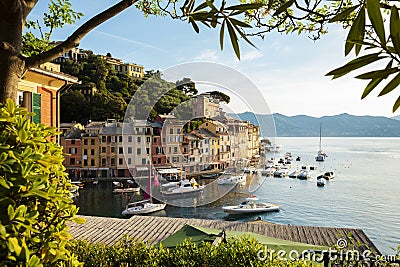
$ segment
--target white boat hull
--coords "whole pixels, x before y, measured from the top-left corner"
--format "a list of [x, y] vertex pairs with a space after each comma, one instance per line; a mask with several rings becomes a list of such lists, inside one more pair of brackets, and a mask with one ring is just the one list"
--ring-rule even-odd
[[277, 205], [273, 204], [270, 204], [263, 207], [257, 205], [257, 206], [252, 208], [250, 207], [230, 206], [224, 206], [223, 208], [224, 212], [226, 212], [229, 214], [246, 214], [257, 213], [268, 212], [279, 211], [280, 209], [281, 208]]
[[164, 209], [166, 205], [165, 203], [158, 204], [148, 203], [147, 203], [143, 205], [145, 206], [140, 206], [132, 207], [128, 208], [123, 211], [122, 210], [122, 215], [133, 215], [148, 214], [154, 212], [159, 211]]

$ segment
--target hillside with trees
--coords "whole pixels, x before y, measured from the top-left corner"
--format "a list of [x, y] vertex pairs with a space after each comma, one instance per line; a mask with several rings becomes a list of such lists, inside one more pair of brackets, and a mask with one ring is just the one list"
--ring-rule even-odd
[[[150, 108], [150, 118], [153, 119], [159, 114], [169, 113], [176, 107], [189, 99], [198, 92], [190, 78], [185, 78], [175, 83], [163, 80], [160, 75], [150, 75], [155, 72], [150, 71], [144, 78], [136, 79], [124, 74], [118, 74], [108, 65], [104, 59], [88, 50], [88, 57], [82, 59], [78, 62], [69, 60], [61, 64], [61, 71], [79, 78], [81, 84], [69, 86], [61, 95], [61, 122], [68, 122], [75, 121], [84, 123], [90, 120], [95, 120], [100, 121], [109, 118], [115, 118], [119, 120], [123, 120], [127, 106], [131, 99], [141, 86], [147, 81], [146, 85], [147, 89], [140, 92], [140, 105], [141, 109]], [[153, 96], [163, 95], [153, 106]], [[93, 93], [88, 95], [83, 93], [87, 89], [94, 89]], [[164, 94], [161, 92], [168, 92]]]

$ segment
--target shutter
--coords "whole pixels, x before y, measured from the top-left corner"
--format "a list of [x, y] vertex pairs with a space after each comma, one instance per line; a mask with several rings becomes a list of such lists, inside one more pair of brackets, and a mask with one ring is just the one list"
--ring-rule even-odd
[[39, 123], [41, 123], [41, 94], [39, 94], [32, 92], [32, 112], [36, 114], [36, 115], [32, 117], [32, 122]]

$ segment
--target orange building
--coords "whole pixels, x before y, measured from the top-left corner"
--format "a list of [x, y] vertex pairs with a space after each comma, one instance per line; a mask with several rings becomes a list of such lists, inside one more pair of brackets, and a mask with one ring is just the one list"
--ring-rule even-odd
[[21, 106], [26, 107], [30, 111], [36, 113], [36, 116], [32, 117], [32, 121], [54, 127], [58, 127], [60, 122], [59, 117], [59, 92], [62, 87], [69, 84], [78, 83], [78, 78], [60, 72], [60, 66], [53, 63], [46, 63], [38, 67], [29, 69], [24, 76], [19, 82], [18, 87], [18, 96], [17, 103]]

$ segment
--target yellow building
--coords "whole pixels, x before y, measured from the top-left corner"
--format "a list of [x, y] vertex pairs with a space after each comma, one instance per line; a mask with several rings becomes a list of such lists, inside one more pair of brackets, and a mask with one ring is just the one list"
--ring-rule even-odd
[[220, 107], [219, 100], [210, 98], [210, 94], [205, 93], [193, 97], [192, 102], [192, 112], [193, 118], [212, 118], [218, 116], [220, 112]]
[[101, 56], [102, 59], [106, 60], [106, 62], [110, 65], [112, 69], [116, 71], [117, 74], [122, 74], [127, 75], [134, 78], [143, 78], [144, 76], [144, 67], [140, 65], [132, 63], [123, 63], [123, 61], [119, 59], [107, 56]]

